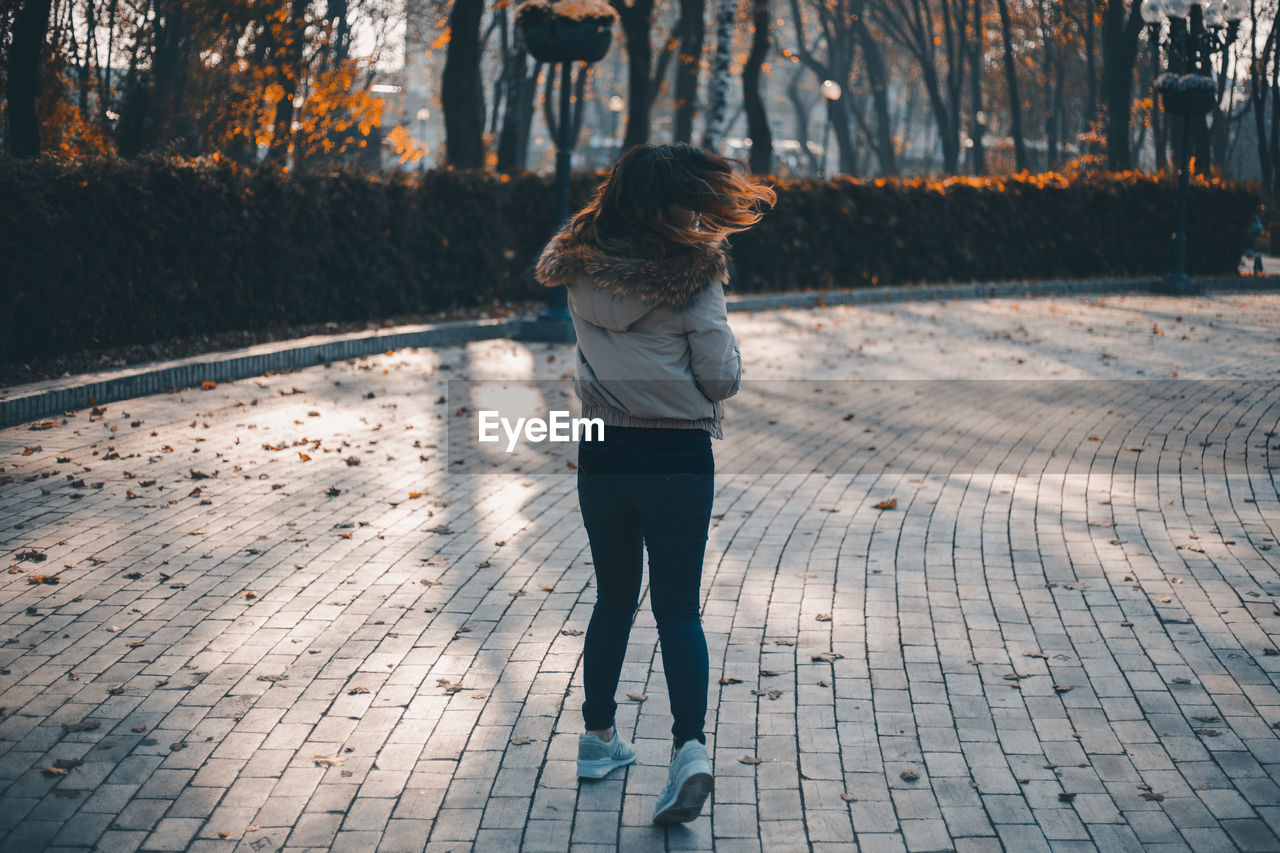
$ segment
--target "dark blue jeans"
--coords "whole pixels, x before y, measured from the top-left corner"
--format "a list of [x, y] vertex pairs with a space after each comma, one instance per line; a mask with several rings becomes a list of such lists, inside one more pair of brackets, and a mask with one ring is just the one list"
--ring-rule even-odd
[[712, 506], [714, 466], [710, 435], [701, 429], [676, 429], [605, 427], [604, 441], [578, 442], [578, 488], [581, 511], [590, 542], [598, 596], [585, 637], [583, 714], [587, 730], [603, 730], [613, 725], [617, 705], [614, 698], [633, 620], [638, 608], [644, 549], [648, 549], [650, 602], [658, 629], [663, 663], [674, 723], [671, 730], [676, 747], [693, 738], [706, 743], [703, 731], [707, 704], [709, 659], [700, 617], [701, 572]]

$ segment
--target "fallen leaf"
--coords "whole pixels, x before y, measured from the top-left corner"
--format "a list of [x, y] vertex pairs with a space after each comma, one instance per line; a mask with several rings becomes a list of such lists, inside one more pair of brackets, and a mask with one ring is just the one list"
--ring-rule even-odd
[[1071, 691], [1074, 687], [1070, 685], [1060, 684], [1054, 684], [1053, 689], [1058, 693], [1065, 693]]
[[902, 780], [910, 782], [916, 781], [919, 779], [919, 775], [914, 771], [909, 769], [901, 772], [900, 777]]
[[743, 683], [743, 679], [732, 677], [723, 677], [718, 680], [721, 685], [726, 685]]
[[846, 802], [856, 802], [856, 798], [849, 794], [845, 792], [841, 792], [839, 796]]
[[1076, 793], [1072, 792], [1067, 792], [1063, 791], [1058, 793], [1058, 797], [1059, 801], [1066, 802], [1070, 802], [1076, 797]]
[[355, 686], [347, 691], [349, 695], [359, 695], [368, 694], [372, 691], [367, 687], [361, 686]]
[[62, 728], [68, 733], [91, 731], [98, 729], [101, 723], [94, 721], [84, 720], [79, 722], [67, 724], [67, 723], [62, 724]]
[[875, 504], [875, 508], [883, 510], [894, 509], [896, 508], [897, 504], [896, 498], [889, 498], [889, 499], [881, 501]]
[[762, 763], [762, 759], [752, 755], [745, 755], [739, 759], [739, 762], [748, 765], [757, 765]]
[[538, 741], [537, 738], [525, 736], [518, 736], [511, 738], [510, 743], [518, 745], [522, 745]]
[[317, 754], [313, 758], [314, 763], [318, 766], [328, 768], [338, 766], [344, 763], [346, 759], [339, 756], [329, 756]]
[[815, 620], [821, 622], [829, 622], [832, 618], [830, 614], [817, 614]]
[[647, 694], [639, 693], [627, 693], [626, 696], [633, 701], [639, 702], [643, 702], [648, 698]]
[[45, 767], [41, 769], [43, 774], [50, 777], [59, 777], [68, 775], [68, 770], [66, 769], [55, 767]]
[[256, 680], [261, 681], [275, 683], [287, 680], [288, 676], [287, 674], [264, 674], [257, 676]]

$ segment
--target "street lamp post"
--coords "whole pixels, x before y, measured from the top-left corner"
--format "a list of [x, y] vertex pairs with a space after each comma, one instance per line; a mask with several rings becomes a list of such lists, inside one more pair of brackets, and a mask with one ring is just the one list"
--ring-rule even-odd
[[607, 106], [612, 116], [611, 140], [618, 149], [618, 155], [621, 156], [621, 152], [622, 141], [618, 139], [618, 131], [620, 127], [620, 113], [625, 109], [626, 105], [625, 99], [621, 96], [615, 94], [608, 99]]
[[[424, 106], [418, 109], [416, 113], [416, 117], [419, 124], [419, 142], [425, 145], [426, 137], [426, 124], [430, 116], [430, 109]], [[425, 170], [425, 156], [419, 160], [420, 170]]]
[[[573, 110], [573, 65], [580, 62], [584, 64], [578, 75], [586, 74], [586, 65], [604, 58], [612, 39], [611, 27], [619, 16], [605, 0], [583, 0], [574, 4], [542, 0], [526, 0], [517, 7], [515, 18], [524, 35], [527, 50], [535, 60], [559, 65], [559, 114], [555, 121], [556, 167], [554, 194], [555, 230], [570, 218], [570, 185], [572, 151], [584, 105], [579, 101]], [[565, 287], [547, 288], [546, 305], [523, 336], [530, 340], [565, 342], [575, 339]]]
[[1205, 115], [1217, 105], [1217, 83], [1212, 64], [1213, 56], [1224, 50], [1236, 39], [1239, 22], [1248, 12], [1250, 0], [1208, 0], [1201, 2], [1186, 0], [1145, 0], [1141, 12], [1156, 51], [1161, 47], [1161, 37], [1164, 21], [1168, 22], [1168, 34], [1163, 43], [1168, 60], [1168, 71], [1157, 80], [1156, 87], [1160, 93], [1166, 115], [1178, 115], [1181, 123], [1180, 144], [1176, 154], [1178, 162], [1178, 191], [1171, 251], [1171, 269], [1164, 280], [1165, 292], [1184, 294], [1196, 293], [1199, 289], [1186, 273], [1186, 238], [1192, 117]]
[[822, 167], [819, 176], [825, 178], [829, 172], [828, 151], [829, 147], [828, 143], [832, 125], [832, 113], [835, 102], [839, 100], [842, 95], [841, 86], [833, 80], [827, 79], [822, 82], [820, 89], [822, 95], [826, 102], [826, 118], [822, 143]]

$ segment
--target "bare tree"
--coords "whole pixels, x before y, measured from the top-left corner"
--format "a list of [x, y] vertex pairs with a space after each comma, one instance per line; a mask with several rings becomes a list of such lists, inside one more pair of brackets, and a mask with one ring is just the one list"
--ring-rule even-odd
[[970, 15], [974, 7], [974, 0], [873, 0], [878, 11], [877, 18], [891, 38], [909, 54], [919, 68], [941, 143], [944, 172], [953, 173], [957, 170], [961, 146], [961, 113], [966, 71], [969, 61]]
[[1014, 142], [1015, 164], [1016, 171], [1022, 171], [1028, 169], [1028, 162], [1022, 120], [1022, 107], [1019, 89], [1016, 59], [1014, 49], [1014, 38], [1008, 0], [996, 0], [1001, 22], [1003, 64], [1007, 87], [1010, 130]]

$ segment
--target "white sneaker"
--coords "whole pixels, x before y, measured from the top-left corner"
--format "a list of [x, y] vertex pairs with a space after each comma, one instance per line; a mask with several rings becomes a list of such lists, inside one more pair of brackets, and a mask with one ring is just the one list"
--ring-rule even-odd
[[685, 742], [678, 753], [671, 760], [667, 784], [659, 795], [654, 811], [652, 821], [657, 824], [681, 823], [695, 820], [700, 814], [704, 804], [713, 789], [713, 778], [706, 748], [700, 741], [693, 739]]
[[636, 760], [637, 754], [633, 745], [622, 738], [615, 727], [612, 740], [604, 741], [594, 734], [580, 733], [578, 756], [578, 778], [602, 779], [615, 768], [631, 764]]

